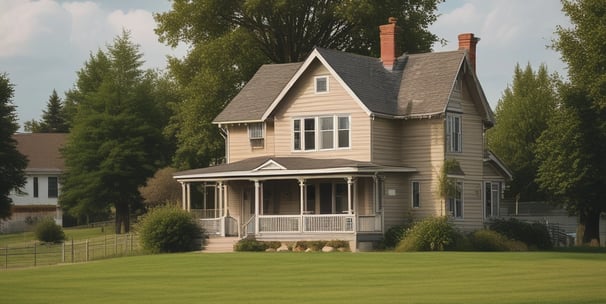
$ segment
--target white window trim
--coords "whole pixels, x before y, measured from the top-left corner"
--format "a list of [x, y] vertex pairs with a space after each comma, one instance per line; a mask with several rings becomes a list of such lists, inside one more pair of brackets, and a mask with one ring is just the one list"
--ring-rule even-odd
[[[501, 203], [501, 192], [503, 187], [501, 182], [499, 181], [487, 180], [482, 183], [482, 190], [483, 194], [482, 201], [484, 218], [487, 219], [494, 218], [500, 216], [499, 210]], [[497, 186], [496, 192], [497, 192], [496, 198], [496, 202], [491, 198], [491, 213], [488, 217], [486, 214], [487, 213], [486, 198], [489, 194], [492, 196], [493, 188], [492, 190], [493, 184]], [[490, 193], [486, 193], [486, 187], [490, 183], [491, 187]]]
[[[314, 93], [317, 94], [324, 94], [329, 93], [330, 89], [329, 77], [327, 76], [315, 76], [314, 79]], [[319, 79], [325, 79], [326, 83], [326, 90], [324, 91], [318, 91], [318, 88], [317, 83]]]
[[[262, 149], [265, 147], [265, 143], [266, 125], [265, 123], [252, 123], [247, 125], [247, 128], [249, 140], [252, 149]], [[260, 126], [260, 136], [254, 136], [253, 134], [253, 130], [250, 126]]]
[[[454, 210], [453, 213], [450, 213], [450, 202], [451, 198], [450, 196], [447, 200], [448, 205], [448, 209], [447, 209], [450, 214], [449, 215], [455, 220], [463, 220], [465, 212], [464, 211], [464, 184], [463, 180], [456, 179], [455, 182], [456, 184], [460, 184], [460, 202], [461, 206], [460, 207], [461, 213], [458, 217], [454, 212], [455, 210], [456, 212], [456, 205], [454, 206]], [[455, 201], [456, 199], [456, 193], [455, 195]]]
[[[321, 115], [313, 116], [293, 117], [291, 125], [291, 146], [292, 152], [298, 152], [296, 153], [305, 152], [325, 151], [344, 150], [348, 150], [352, 148], [351, 134], [352, 132], [351, 114], [332, 114], [330, 115]], [[321, 135], [322, 131], [320, 127], [320, 118], [332, 117], [333, 121], [333, 127], [332, 131], [333, 135], [333, 148], [321, 148]], [[314, 149], [305, 149], [305, 119], [314, 119]], [[339, 147], [339, 131], [343, 130], [348, 130], [348, 147]], [[295, 121], [299, 121], [299, 136], [300, 144], [299, 142], [300, 149], [295, 149], [295, 142], [294, 138], [295, 130]], [[344, 117], [348, 118], [348, 129], [339, 129], [339, 119]]]
[[[457, 113], [448, 113], [446, 117], [446, 138], [447, 152], [452, 153], [463, 153], [463, 129], [462, 131], [463, 124], [462, 119], [462, 115]], [[457, 134], [458, 140], [458, 147], [454, 147], [453, 134], [454, 131], [453, 128], [455, 124], [455, 118], [458, 118], [459, 124], [459, 133]]]

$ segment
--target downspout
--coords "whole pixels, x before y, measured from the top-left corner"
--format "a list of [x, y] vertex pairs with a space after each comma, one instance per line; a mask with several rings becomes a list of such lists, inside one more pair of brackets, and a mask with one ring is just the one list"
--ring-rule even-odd
[[222, 136], [224, 140], [225, 152], [224, 159], [225, 157], [225, 163], [229, 163], [229, 149], [228, 132], [227, 128], [223, 127], [220, 123], [218, 126], [219, 127], [221, 138]]

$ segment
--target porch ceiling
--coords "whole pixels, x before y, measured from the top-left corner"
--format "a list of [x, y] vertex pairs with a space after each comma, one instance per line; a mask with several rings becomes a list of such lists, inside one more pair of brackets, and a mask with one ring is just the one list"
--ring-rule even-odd
[[354, 174], [369, 174], [383, 172], [417, 172], [415, 168], [396, 166], [388, 166], [376, 164], [369, 162], [363, 162], [345, 159], [314, 159], [302, 157], [273, 157], [263, 156], [211, 167], [183, 171], [175, 173], [173, 177], [178, 180], [215, 179], [245, 179], [258, 178], [281, 177], [325, 175]]

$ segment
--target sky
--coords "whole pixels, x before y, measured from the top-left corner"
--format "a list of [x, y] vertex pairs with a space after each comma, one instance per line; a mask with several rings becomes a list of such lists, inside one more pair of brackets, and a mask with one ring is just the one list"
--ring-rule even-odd
[[[23, 0], [0, 0], [0, 73], [6, 73], [15, 87], [13, 102], [17, 107], [18, 122], [22, 126], [24, 122], [34, 119], [39, 120], [54, 88], [62, 99], [64, 92], [74, 87], [78, 72], [90, 55], [100, 49], [105, 51], [108, 44], [125, 29], [131, 32], [132, 41], [140, 46], [145, 61], [144, 68], [165, 69], [167, 55], [181, 58], [187, 53], [187, 46], [183, 45], [173, 49], [159, 42], [154, 30], [156, 26], [152, 14], [170, 10], [171, 4], [169, 0], [99, 0], [95, 1]], [[568, 19], [561, 11], [560, 0], [448, 0], [438, 6], [439, 19], [430, 27], [430, 31], [448, 42], [444, 45], [434, 44], [434, 52], [458, 49], [457, 35], [461, 33], [473, 33], [481, 39], [477, 46], [476, 64], [478, 77], [490, 104], [494, 109], [504, 90], [511, 84], [514, 67], [518, 63], [523, 66], [529, 63], [535, 70], [541, 64], [545, 64], [550, 72], [558, 72], [562, 77], [566, 75], [565, 65], [557, 52], [547, 47], [555, 37], [556, 25], [570, 27]]]

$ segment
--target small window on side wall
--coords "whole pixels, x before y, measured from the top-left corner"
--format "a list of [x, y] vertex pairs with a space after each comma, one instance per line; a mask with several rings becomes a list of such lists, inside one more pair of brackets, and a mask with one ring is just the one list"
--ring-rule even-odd
[[420, 206], [420, 185], [418, 181], [413, 181], [412, 183], [412, 187], [411, 191], [412, 195], [412, 207], [415, 208], [419, 208]]
[[248, 125], [248, 130], [250, 143], [252, 148], [263, 148], [264, 146], [264, 124], [262, 123], [252, 123]]
[[316, 94], [321, 93], [327, 93], [328, 91], [328, 77], [326, 76], [318, 76], [314, 78], [315, 80], [315, 92]]

